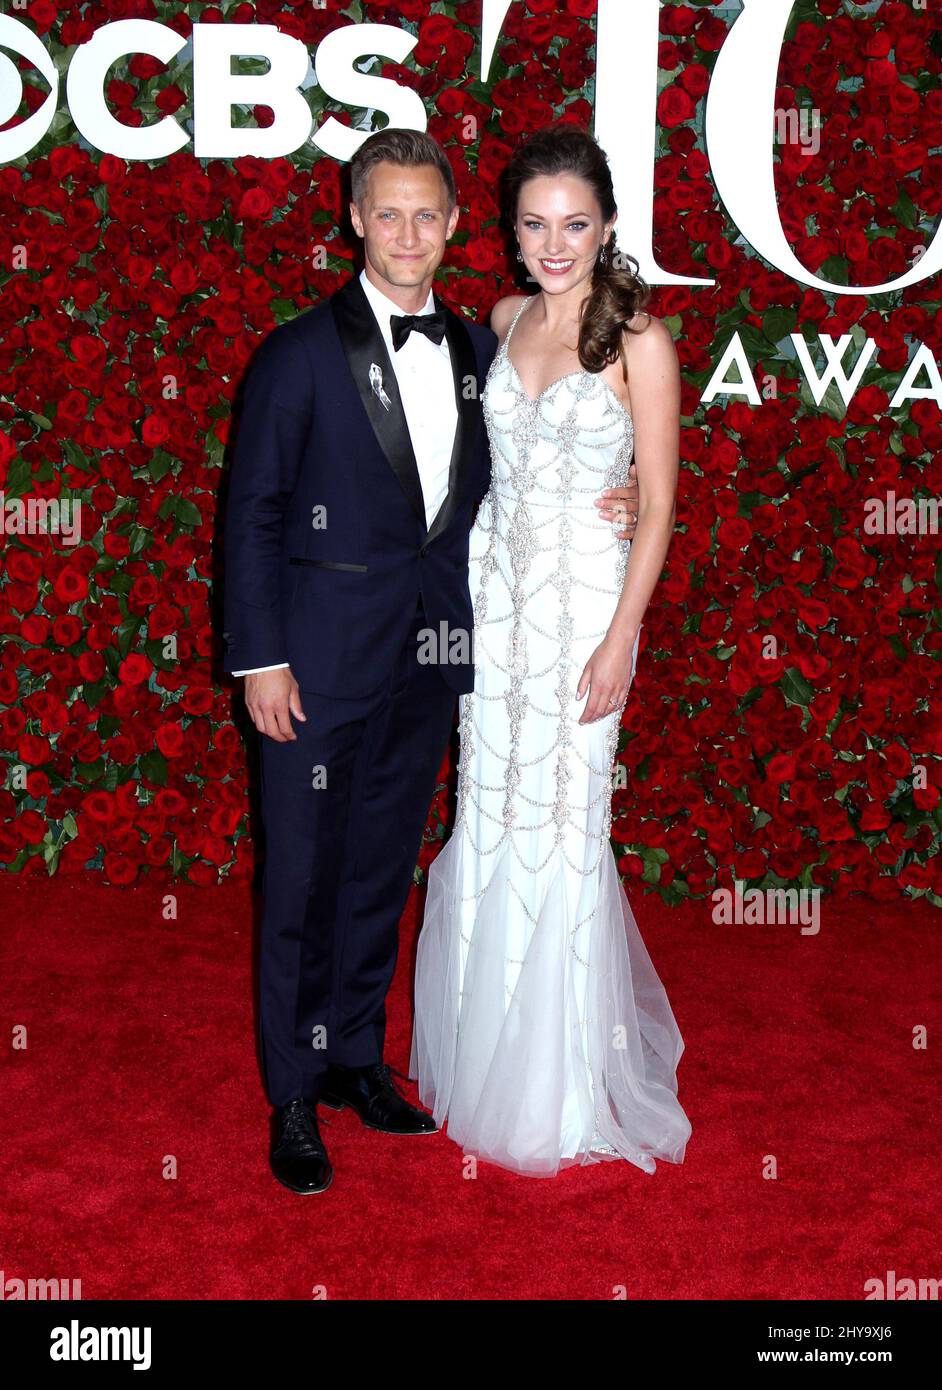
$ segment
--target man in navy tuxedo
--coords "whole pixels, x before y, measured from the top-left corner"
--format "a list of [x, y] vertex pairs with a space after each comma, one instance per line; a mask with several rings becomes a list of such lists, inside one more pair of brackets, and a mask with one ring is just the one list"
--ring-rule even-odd
[[[385, 1002], [397, 958], [398, 932], [459, 693], [473, 690], [468, 545], [475, 509], [490, 484], [489, 451], [479, 399], [498, 344], [493, 332], [449, 311], [431, 288], [458, 217], [453, 171], [433, 138], [411, 130], [386, 129], [366, 139], [351, 163], [351, 217], [365, 251], [365, 268], [331, 298], [271, 331], [254, 357], [247, 381], [226, 513], [225, 667], [245, 677], [245, 703], [261, 738], [262, 811], [266, 835], [261, 938], [259, 1035], [266, 1087], [274, 1110], [270, 1162], [276, 1178], [297, 1193], [324, 1191], [333, 1171], [318, 1128], [316, 1105], [349, 1106], [373, 1129], [399, 1134], [434, 1133], [433, 1119], [400, 1095], [384, 1062]], [[637, 486], [599, 498], [602, 517], [615, 521], [618, 502], [636, 512]]]

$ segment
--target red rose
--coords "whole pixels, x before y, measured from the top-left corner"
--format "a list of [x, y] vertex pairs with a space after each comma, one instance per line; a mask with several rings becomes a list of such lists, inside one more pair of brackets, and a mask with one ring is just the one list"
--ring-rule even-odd
[[94, 683], [101, 679], [105, 668], [104, 659], [95, 652], [83, 652], [78, 659], [78, 669], [83, 681]]
[[37, 645], [44, 643], [48, 636], [50, 624], [48, 619], [41, 615], [26, 617], [21, 624], [20, 629], [22, 635], [27, 642]]
[[119, 678], [124, 685], [131, 686], [140, 684], [148, 679], [153, 668], [152, 662], [144, 655], [140, 653], [130, 653], [119, 665]]
[[59, 573], [54, 582], [54, 591], [57, 598], [64, 604], [70, 605], [80, 602], [87, 597], [89, 591], [88, 586], [88, 581], [84, 573], [75, 568], [66, 566]]
[[680, 125], [692, 118], [696, 109], [696, 102], [689, 93], [677, 84], [662, 89], [658, 99], [658, 119], [661, 125], [670, 128]]
[[27, 845], [31, 846], [41, 844], [47, 832], [47, 827], [45, 819], [33, 810], [27, 810], [20, 813], [14, 822], [13, 828], [20, 845]]
[[0, 704], [12, 704], [17, 698], [19, 691], [19, 685], [14, 671], [0, 669]]
[[708, 69], [702, 65], [694, 63], [687, 66], [681, 71], [679, 79], [681, 86], [696, 101], [706, 94], [709, 87], [710, 77]]
[[109, 825], [115, 820], [115, 805], [112, 797], [109, 793], [102, 791], [93, 791], [86, 795], [83, 804], [83, 814], [89, 817], [100, 826]]
[[245, 190], [239, 202], [236, 216], [238, 221], [267, 220], [272, 214], [272, 202], [270, 196], [264, 189], [258, 187]]
[[139, 871], [137, 863], [127, 854], [105, 853], [103, 861], [104, 871], [107, 879], [110, 883], [124, 886], [132, 884], [137, 880]]
[[184, 749], [184, 732], [180, 723], [175, 721], [161, 724], [156, 733], [156, 745], [166, 758], [174, 758], [182, 756]]

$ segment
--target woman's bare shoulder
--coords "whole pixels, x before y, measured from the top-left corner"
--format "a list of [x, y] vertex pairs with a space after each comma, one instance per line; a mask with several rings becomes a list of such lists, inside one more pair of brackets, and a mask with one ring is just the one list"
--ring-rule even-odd
[[623, 340], [626, 351], [634, 358], [652, 361], [668, 357], [672, 358], [676, 357], [676, 349], [672, 332], [666, 322], [644, 311], [639, 311], [624, 325]]
[[525, 295], [511, 295], [500, 299], [493, 306], [490, 317], [490, 327], [498, 338], [502, 342], [516, 313], [531, 296]]

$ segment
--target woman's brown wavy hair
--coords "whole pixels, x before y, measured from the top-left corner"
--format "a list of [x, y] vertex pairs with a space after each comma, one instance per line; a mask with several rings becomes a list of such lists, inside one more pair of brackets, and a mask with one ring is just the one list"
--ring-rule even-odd
[[[649, 315], [642, 328], [630, 328], [629, 323], [647, 304], [652, 290], [640, 276], [627, 268], [626, 261], [639, 268], [637, 259], [616, 247], [614, 228], [610, 240], [598, 257], [592, 276], [592, 288], [582, 308], [578, 347], [579, 360], [584, 370], [595, 373], [617, 360], [621, 360], [623, 379], [628, 382], [622, 332], [641, 332], [651, 319]], [[606, 155], [592, 135], [584, 128], [570, 124], [549, 126], [525, 138], [515, 150], [503, 174], [503, 205], [511, 233], [515, 230], [522, 186], [530, 179], [540, 176], [574, 175], [591, 185], [606, 225], [617, 211], [611, 174]]]

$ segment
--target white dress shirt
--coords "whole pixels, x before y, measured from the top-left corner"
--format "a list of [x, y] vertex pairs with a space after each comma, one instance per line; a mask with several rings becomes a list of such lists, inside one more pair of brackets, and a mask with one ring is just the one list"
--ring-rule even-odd
[[[398, 352], [394, 350], [390, 320], [393, 314], [402, 315], [406, 312], [368, 280], [365, 269], [360, 273], [360, 282], [376, 318], [394, 371], [417, 465], [425, 506], [426, 524], [429, 530], [447, 495], [450, 465], [458, 419], [450, 352], [446, 336], [438, 345], [422, 333], [412, 332]], [[286, 667], [288, 662], [234, 673], [238, 676]], [[425, 306], [416, 312], [423, 314], [435, 312], [434, 296], [431, 288]]]
[[[396, 378], [417, 465], [425, 503], [426, 523], [429, 529], [447, 495], [450, 464], [458, 416], [447, 336], [437, 345], [422, 333], [412, 332], [397, 353], [393, 347], [390, 321], [391, 315], [403, 315], [406, 311], [390, 299], [367, 278], [365, 270], [360, 274], [360, 281], [377, 319]], [[426, 303], [417, 313], [427, 314], [435, 311], [433, 292], [430, 288]]]

